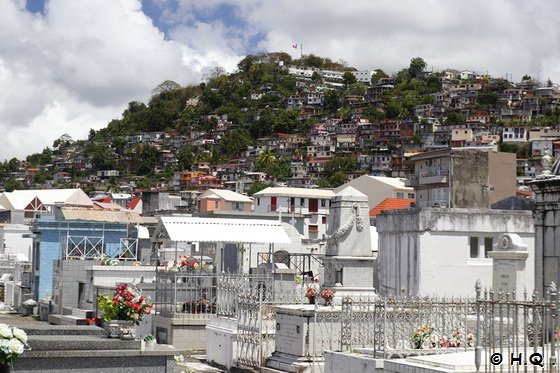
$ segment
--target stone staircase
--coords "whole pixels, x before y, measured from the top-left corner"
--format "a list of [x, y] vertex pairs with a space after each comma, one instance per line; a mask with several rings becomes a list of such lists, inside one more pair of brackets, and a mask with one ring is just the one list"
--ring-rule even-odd
[[132, 350], [141, 348], [141, 340], [129, 340], [111, 339], [107, 337], [107, 333], [105, 329], [95, 326], [63, 325], [38, 325], [36, 326], [26, 326], [25, 330], [28, 336], [28, 343], [32, 348], [33, 351], [45, 351], [106, 350]]
[[48, 316], [48, 322], [52, 324], [59, 325], [88, 325], [87, 319], [94, 317], [94, 311], [76, 308], [68, 307], [63, 307], [62, 314], [52, 314]]

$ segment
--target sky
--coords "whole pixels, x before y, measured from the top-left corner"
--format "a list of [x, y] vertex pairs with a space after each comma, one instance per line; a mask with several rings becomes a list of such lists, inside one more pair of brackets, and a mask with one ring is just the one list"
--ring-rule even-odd
[[472, 70], [518, 81], [526, 74], [542, 81], [560, 82], [560, 57], [558, 20], [560, 16], [560, 2], [553, 0], [530, 1], [510, 0], [356, 0], [346, 3], [335, 0], [224, 0], [0, 0], [0, 130], [3, 134], [0, 144], [0, 159], [20, 158], [43, 149], [66, 132], [76, 139], [87, 138], [88, 130], [102, 128], [112, 119], [118, 119], [130, 101], [148, 101], [154, 88], [164, 80], [172, 80], [182, 85], [199, 84], [206, 73], [218, 65], [233, 73], [238, 63], [246, 54], [283, 51], [298, 57], [302, 50], [292, 48], [291, 44], [303, 45], [303, 52], [343, 61], [359, 69], [383, 69], [390, 74], [408, 66], [412, 57], [423, 57], [431, 70], [450, 68]]

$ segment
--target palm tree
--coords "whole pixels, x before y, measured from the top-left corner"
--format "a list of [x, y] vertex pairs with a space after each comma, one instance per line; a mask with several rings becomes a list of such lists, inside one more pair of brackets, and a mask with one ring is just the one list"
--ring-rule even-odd
[[257, 161], [260, 167], [267, 170], [275, 165], [277, 161], [276, 157], [272, 149], [267, 148], [258, 156]]

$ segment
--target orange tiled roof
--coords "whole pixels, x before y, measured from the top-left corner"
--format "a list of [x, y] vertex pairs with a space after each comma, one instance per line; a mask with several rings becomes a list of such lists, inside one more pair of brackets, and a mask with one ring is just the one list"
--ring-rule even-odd
[[409, 208], [411, 205], [411, 203], [415, 203], [415, 199], [413, 199], [386, 198], [369, 212], [369, 217], [375, 217], [383, 211], [402, 209]]

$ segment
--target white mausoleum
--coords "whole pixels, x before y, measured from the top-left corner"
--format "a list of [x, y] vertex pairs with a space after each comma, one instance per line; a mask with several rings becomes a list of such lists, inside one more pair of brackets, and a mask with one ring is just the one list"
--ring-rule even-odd
[[520, 242], [527, 247], [528, 257], [525, 263], [525, 282], [524, 287], [530, 295], [534, 288], [535, 259], [534, 240], [534, 225], [531, 211], [519, 211], [480, 209], [415, 208], [385, 212], [378, 215], [376, 222], [379, 238], [379, 290], [381, 294], [395, 294], [402, 292], [423, 296], [438, 295], [475, 297], [474, 287], [476, 280], [480, 279], [483, 287], [492, 288], [493, 261], [488, 255], [500, 236], [505, 233], [516, 234], [520, 237]]

